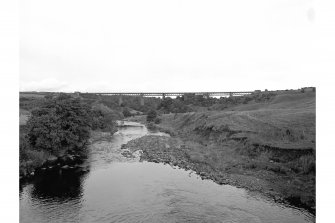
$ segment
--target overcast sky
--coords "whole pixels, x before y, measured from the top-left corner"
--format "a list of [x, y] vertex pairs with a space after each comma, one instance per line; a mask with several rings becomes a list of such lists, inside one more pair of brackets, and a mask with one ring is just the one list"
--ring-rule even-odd
[[20, 90], [55, 91], [110, 91], [233, 91], [263, 89], [287, 89], [314, 86], [318, 78], [331, 75], [334, 70], [334, 57], [335, 23], [332, 10], [318, 1], [306, 0], [235, 0], [231, 1], [195, 0], [168, 0], [164, 1], [152, 0], [125, 0], [119, 1], [101, 0], [20, 0]]

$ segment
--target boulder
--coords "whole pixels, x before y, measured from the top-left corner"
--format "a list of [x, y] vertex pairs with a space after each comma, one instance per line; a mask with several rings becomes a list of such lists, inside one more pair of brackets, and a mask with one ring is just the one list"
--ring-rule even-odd
[[78, 156], [67, 154], [65, 155], [64, 155], [60, 158], [60, 162], [65, 165], [71, 165], [76, 163], [76, 161], [77, 163], [79, 159], [76, 157]]
[[67, 165], [65, 165], [60, 168], [62, 169], [69, 169], [69, 166]]
[[51, 164], [57, 161], [58, 158], [56, 156], [52, 155], [47, 159], [47, 162]]
[[132, 153], [128, 150], [124, 150], [121, 154], [126, 157], [129, 158], [135, 158]]

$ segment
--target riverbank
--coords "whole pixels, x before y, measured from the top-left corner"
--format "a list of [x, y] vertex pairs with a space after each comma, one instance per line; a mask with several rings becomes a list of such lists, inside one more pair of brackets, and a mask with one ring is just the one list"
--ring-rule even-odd
[[[142, 149], [143, 154], [141, 159], [153, 162], [162, 162], [188, 169], [194, 170], [203, 178], [212, 180], [220, 184], [228, 184], [249, 189], [253, 191], [258, 191], [271, 197], [277, 201], [288, 203], [298, 207], [303, 207], [315, 215], [315, 94], [284, 95], [276, 98], [264, 108], [250, 111], [218, 111], [161, 115], [162, 122], [158, 125], [151, 124], [150, 126], [159, 130], [170, 134], [173, 138], [150, 136], [146, 136], [132, 141], [123, 147], [132, 150]], [[137, 117], [132, 120], [145, 122], [144, 117]]]
[[[81, 172], [88, 172], [88, 166], [84, 162], [87, 157], [87, 149], [88, 145], [100, 140], [110, 137], [114, 133], [99, 131], [91, 131], [89, 140], [82, 150], [80, 152], [71, 150], [56, 155], [50, 153], [46, 151], [39, 151], [31, 149], [25, 151], [24, 155], [28, 156], [20, 160], [19, 172], [19, 176], [21, 181], [26, 181], [32, 179], [36, 175], [42, 172], [50, 170], [56, 170], [60, 171], [75, 170]], [[19, 142], [23, 142], [22, 138]], [[21, 128], [25, 128], [22, 125]], [[23, 135], [25, 134], [21, 133]]]
[[260, 162], [256, 159], [249, 159], [246, 157], [239, 157], [236, 153], [235, 148], [228, 146], [224, 148], [216, 145], [210, 145], [206, 146], [190, 141], [184, 141], [178, 138], [172, 138], [161, 136], [146, 136], [131, 141], [122, 148], [132, 151], [143, 150], [141, 161], [146, 161], [160, 163], [165, 163], [182, 168], [186, 170], [193, 170], [204, 179], [210, 179], [219, 184], [227, 184], [248, 189], [252, 191], [257, 191], [271, 197], [276, 201], [281, 202], [287, 202], [295, 206], [305, 208], [315, 214], [315, 176], [298, 174], [281, 164], [270, 160], [266, 163], [265, 161]]

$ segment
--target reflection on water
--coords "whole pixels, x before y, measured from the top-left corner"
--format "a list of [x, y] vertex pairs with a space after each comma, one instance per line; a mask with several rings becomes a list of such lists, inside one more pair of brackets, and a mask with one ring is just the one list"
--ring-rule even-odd
[[83, 182], [89, 173], [85, 172], [77, 172], [72, 170], [70, 171], [63, 171], [61, 175], [58, 171], [48, 171], [38, 177], [30, 184], [23, 185], [20, 195], [20, 222], [79, 222], [79, 214], [82, 207], [81, 203], [83, 194]]
[[314, 217], [304, 211], [290, 208], [253, 195], [248, 194], [245, 190], [229, 186], [221, 186], [208, 180], [202, 180], [196, 175], [191, 172], [171, 167], [167, 165], [144, 162], [138, 162], [138, 158], [132, 159], [126, 158], [121, 155], [121, 144], [149, 133], [145, 127], [122, 127], [119, 132], [109, 139], [98, 140], [89, 147], [91, 152], [88, 161], [91, 167], [90, 172], [83, 173], [73, 170], [60, 174], [56, 171], [45, 174], [39, 177], [32, 183], [21, 186], [20, 199], [20, 222], [152, 222], [314, 222]]
[[68, 200], [75, 199], [79, 199], [82, 195], [82, 182], [85, 178], [86, 173], [78, 173], [74, 171], [64, 171], [60, 175], [58, 171], [49, 171], [45, 173], [37, 178], [34, 183], [34, 187], [32, 191], [32, 197], [40, 199], [51, 199], [59, 201], [57, 202], [62, 202]]

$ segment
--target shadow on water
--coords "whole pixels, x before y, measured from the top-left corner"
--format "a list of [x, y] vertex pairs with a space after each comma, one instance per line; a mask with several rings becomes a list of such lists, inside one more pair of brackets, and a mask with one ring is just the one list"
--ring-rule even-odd
[[50, 171], [47, 171], [37, 176], [33, 182], [33, 189], [31, 194], [33, 198], [40, 199], [51, 199], [60, 202], [68, 200], [79, 199], [82, 195], [82, 184], [84, 180], [88, 174], [88, 172], [80, 172], [73, 170], [62, 171], [62, 173], [58, 170], [54, 170]]

